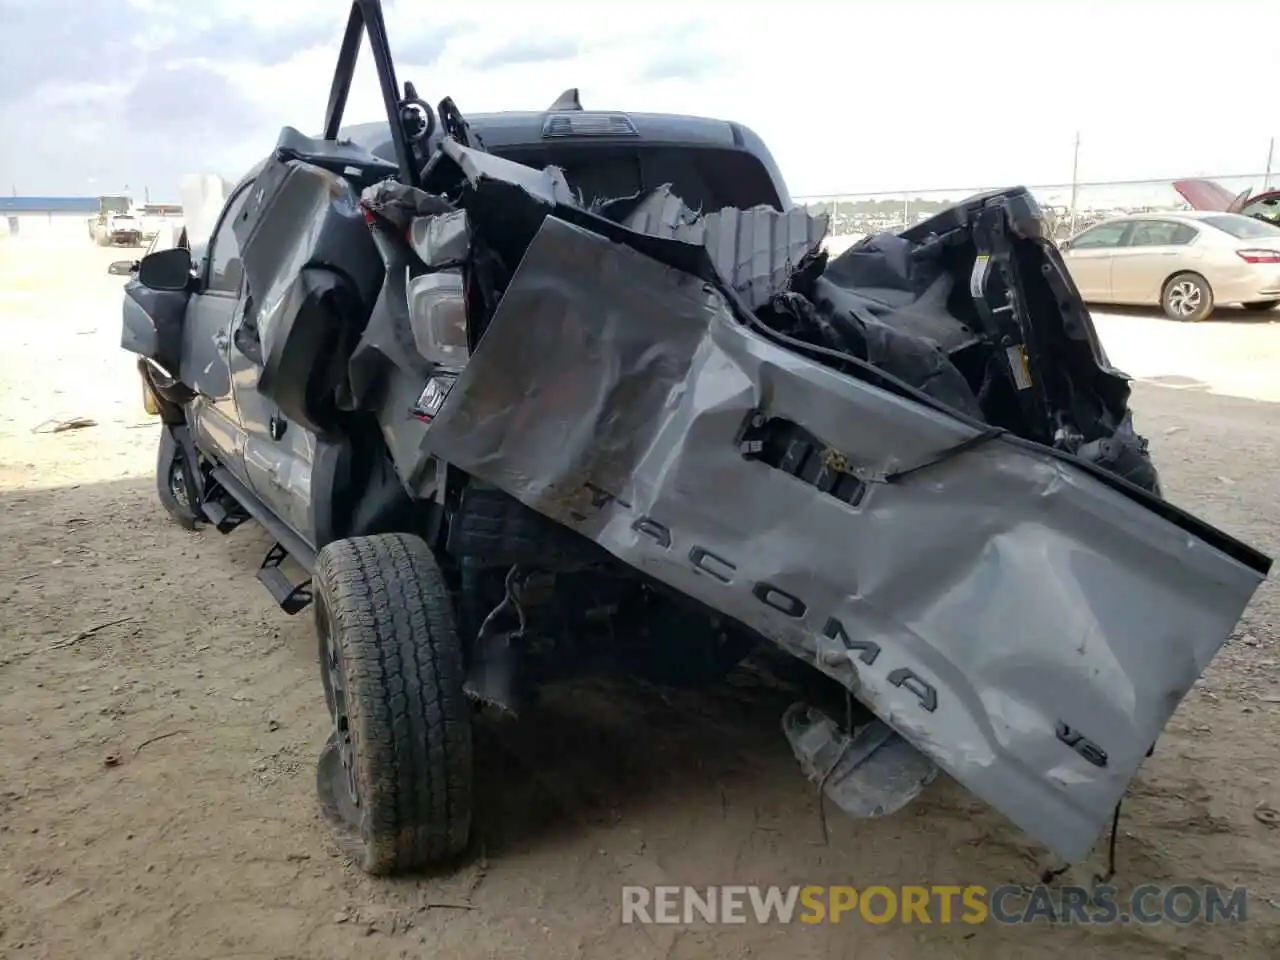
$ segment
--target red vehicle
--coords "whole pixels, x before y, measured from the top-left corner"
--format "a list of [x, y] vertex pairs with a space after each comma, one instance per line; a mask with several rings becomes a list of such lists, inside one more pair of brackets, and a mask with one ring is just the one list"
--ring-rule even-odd
[[1187, 179], [1173, 182], [1174, 187], [1185, 200], [1196, 210], [1238, 213], [1280, 225], [1280, 190], [1266, 190], [1254, 196], [1249, 188], [1236, 195], [1216, 182], [1202, 179]]

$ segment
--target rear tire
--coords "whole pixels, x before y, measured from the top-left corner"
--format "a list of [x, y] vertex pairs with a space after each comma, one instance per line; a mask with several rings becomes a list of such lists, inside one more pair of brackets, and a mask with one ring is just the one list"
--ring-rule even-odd
[[1214, 306], [1213, 293], [1209, 283], [1197, 273], [1185, 272], [1174, 275], [1167, 281], [1162, 291], [1161, 304], [1166, 316], [1173, 320], [1184, 322], [1198, 322], [1204, 320], [1212, 313]]
[[471, 707], [463, 689], [463, 658], [447, 586], [427, 544], [415, 536], [389, 534], [337, 540], [325, 545], [317, 560], [313, 591], [324, 690], [334, 728], [319, 765], [317, 784], [322, 809], [343, 851], [371, 875], [386, 875], [411, 871], [457, 856], [467, 845], [471, 828], [472, 776]]
[[1241, 305], [1246, 311], [1261, 312], [1270, 311], [1276, 307], [1280, 302], [1276, 300], [1268, 300], [1264, 301], [1246, 302]]

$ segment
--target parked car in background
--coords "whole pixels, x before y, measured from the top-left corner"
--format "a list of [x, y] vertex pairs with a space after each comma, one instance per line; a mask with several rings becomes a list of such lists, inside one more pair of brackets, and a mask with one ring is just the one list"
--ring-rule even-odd
[[1173, 182], [1175, 189], [1191, 206], [1194, 210], [1237, 213], [1280, 225], [1280, 190], [1264, 189], [1262, 193], [1254, 194], [1248, 189], [1236, 194], [1216, 182], [1202, 179], [1188, 179]]
[[1280, 303], [1280, 226], [1237, 213], [1194, 211], [1187, 212], [1142, 214], [1108, 220], [1082, 232], [1060, 245], [1066, 265], [1086, 302], [1160, 306], [1169, 318], [1181, 321], [1198, 321], [1209, 317], [1216, 305], [1237, 304], [1251, 311], [1268, 311]]

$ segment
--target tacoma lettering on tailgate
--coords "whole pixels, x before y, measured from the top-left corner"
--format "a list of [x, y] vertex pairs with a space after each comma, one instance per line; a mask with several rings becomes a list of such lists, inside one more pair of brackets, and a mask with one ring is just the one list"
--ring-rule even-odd
[[[764, 581], [752, 584], [751, 596], [761, 604], [795, 620], [804, 620], [810, 615], [810, 606], [802, 597]], [[840, 641], [850, 658], [856, 657], [863, 665], [874, 666], [879, 660], [883, 649], [875, 641], [851, 637], [842, 622], [834, 615], [828, 614], [822, 632], [823, 637]], [[725, 585], [731, 584], [738, 569], [736, 562], [720, 555], [701, 545], [693, 544], [686, 554], [687, 562], [696, 570]], [[889, 671], [885, 678], [891, 685], [908, 691], [916, 697], [922, 709], [933, 713], [938, 707], [937, 689], [910, 667], [898, 666]], [[644, 535], [664, 551], [675, 549], [675, 540], [671, 528], [648, 515], [640, 515], [631, 522], [631, 529]], [[633, 505], [592, 483], [583, 486], [590, 493], [592, 509], [599, 510], [611, 503], [630, 510]]]

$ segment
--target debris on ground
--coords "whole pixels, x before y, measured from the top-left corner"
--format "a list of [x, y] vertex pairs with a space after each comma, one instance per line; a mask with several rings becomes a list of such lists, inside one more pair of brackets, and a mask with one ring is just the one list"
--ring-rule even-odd
[[81, 631], [69, 639], [52, 644], [47, 649], [54, 650], [67, 648], [93, 636], [104, 629], [131, 621], [133, 617], [124, 617], [105, 622]]
[[54, 420], [46, 420], [31, 429], [31, 433], [57, 433], [93, 427], [98, 425], [96, 420], [86, 417], [76, 417], [60, 421]]

